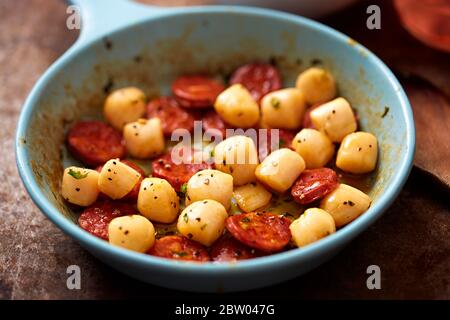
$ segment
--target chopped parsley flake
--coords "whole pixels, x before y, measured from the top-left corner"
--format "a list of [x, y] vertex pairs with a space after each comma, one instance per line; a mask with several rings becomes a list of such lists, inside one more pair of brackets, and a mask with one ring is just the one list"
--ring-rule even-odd
[[86, 178], [88, 176], [88, 172], [84, 174], [79, 171], [76, 171], [72, 169], [69, 169], [69, 170], [68, 174], [72, 176], [74, 178], [78, 180], [81, 179]]
[[279, 109], [279, 108], [281, 104], [280, 100], [276, 99], [278, 98], [273, 97], [270, 102], [273, 108], [278, 109]]
[[179, 257], [184, 257], [188, 255], [188, 253], [184, 251], [180, 251], [182, 252], [173, 252], [173, 255]]

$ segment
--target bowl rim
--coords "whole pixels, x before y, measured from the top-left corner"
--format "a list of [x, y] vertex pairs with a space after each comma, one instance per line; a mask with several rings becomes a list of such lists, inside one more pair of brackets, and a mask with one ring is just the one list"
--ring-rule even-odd
[[[135, 252], [115, 246], [90, 234], [68, 219], [48, 201], [34, 177], [28, 157], [28, 151], [23, 145], [23, 139], [26, 135], [28, 126], [37, 100], [49, 82], [53, 80], [55, 73], [66, 65], [77, 54], [99, 40], [99, 36], [78, 47], [73, 46], [54, 63], [47, 70], [36, 83], [25, 102], [19, 118], [15, 140], [16, 161], [19, 174], [26, 189], [33, 201], [46, 216], [59, 228], [65, 233], [76, 240], [86, 249], [95, 251], [116, 259], [122, 259], [128, 263], [149, 267], [154, 267], [175, 272], [181, 272], [185, 275], [195, 274], [199, 276], [220, 274], [224, 272], [231, 275], [238, 275], [244, 272], [256, 272], [266, 269], [271, 269], [275, 263], [279, 267], [289, 266], [314, 257], [323, 255], [344, 245], [370, 226], [389, 207], [400, 192], [407, 179], [412, 167], [415, 148], [415, 133], [412, 109], [406, 95], [399, 82], [387, 66], [372, 52], [358, 43], [352, 46], [352, 50], [363, 50], [371, 64], [378, 68], [392, 87], [400, 105], [405, 124], [406, 138], [405, 137], [406, 151], [399, 160], [398, 170], [394, 173], [391, 183], [372, 206], [361, 216], [335, 233], [305, 247], [286, 251], [254, 259], [242, 260], [237, 263], [217, 263], [213, 262], [195, 263], [166, 259]], [[304, 17], [269, 9], [240, 6], [196, 6], [166, 10], [164, 14], [134, 22], [109, 33], [110, 35], [115, 33], [122, 32], [134, 26], [163, 18], [173, 18], [180, 15], [213, 14], [234, 14], [247, 15], [263, 19], [276, 20], [281, 23], [288, 22], [316, 30], [329, 36], [338, 42], [347, 43], [351, 38], [336, 30], [323, 24]]]

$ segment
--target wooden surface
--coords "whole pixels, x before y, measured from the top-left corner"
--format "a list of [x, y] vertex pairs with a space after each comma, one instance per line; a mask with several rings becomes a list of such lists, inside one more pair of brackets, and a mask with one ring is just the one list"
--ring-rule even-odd
[[[414, 169], [408, 182], [399, 197], [383, 217], [329, 262], [308, 274], [283, 284], [249, 293], [232, 294], [236, 298], [307, 298], [312, 299], [327, 298], [340, 299], [345, 298], [450, 299], [450, 213], [448, 184], [449, 156], [449, 98], [450, 56], [424, 47], [400, 29], [388, 2], [382, 2], [382, 30], [368, 31], [365, 27], [365, 5], [356, 6], [324, 22], [343, 31], [370, 48], [389, 64], [402, 79], [415, 108], [418, 142], [415, 163], [435, 178], [433, 180], [420, 169]], [[77, 32], [65, 29], [65, 4], [60, 0], [1, 0], [0, 5], [0, 149], [0, 299], [50, 299], [147, 298], [168, 299], [172, 297], [191, 299], [216, 299], [218, 295], [198, 295], [157, 288], [126, 277], [99, 262], [47, 220], [30, 200], [19, 179], [15, 165], [13, 142], [16, 123], [22, 103], [36, 80], [55, 59], [64, 52], [77, 37]], [[82, 278], [82, 290], [69, 291], [66, 287], [66, 267], [72, 264], [80, 265]], [[373, 264], [381, 266], [382, 290], [368, 290], [366, 286], [366, 268]]]

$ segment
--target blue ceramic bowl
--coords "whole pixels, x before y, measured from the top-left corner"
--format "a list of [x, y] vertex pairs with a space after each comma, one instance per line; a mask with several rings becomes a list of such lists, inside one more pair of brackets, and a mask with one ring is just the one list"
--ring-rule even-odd
[[[296, 277], [316, 267], [331, 257], [381, 216], [399, 193], [409, 174], [414, 154], [415, 134], [412, 112], [404, 91], [390, 70], [372, 53], [346, 36], [319, 23], [297, 16], [270, 10], [244, 7], [199, 7], [164, 9], [146, 6], [121, 0], [76, 0], [83, 14], [83, 29], [78, 40], [38, 81], [25, 103], [19, 121], [16, 140], [17, 165], [24, 184], [34, 202], [50, 220], [98, 258], [120, 271], [140, 280], [165, 287], [194, 291], [234, 291], [263, 287]], [[375, 134], [379, 138], [380, 157], [371, 193], [373, 204], [367, 212], [334, 234], [307, 247], [233, 264], [195, 264], [162, 259], [114, 247], [82, 230], [76, 223], [77, 216], [58, 194], [63, 166], [74, 162], [63, 149], [66, 124], [81, 118], [97, 117], [100, 113], [105, 87], [128, 85], [138, 85], [151, 94], [168, 93], [170, 82], [179, 74], [202, 71], [226, 73], [249, 61], [271, 59], [277, 62], [287, 86], [292, 86], [298, 72], [313, 64], [321, 64], [335, 74], [341, 95], [349, 99], [358, 112], [362, 128]]]

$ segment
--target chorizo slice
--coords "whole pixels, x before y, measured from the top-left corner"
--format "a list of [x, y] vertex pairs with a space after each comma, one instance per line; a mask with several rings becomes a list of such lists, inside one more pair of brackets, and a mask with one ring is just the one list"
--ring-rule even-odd
[[262, 63], [250, 63], [252, 64], [247, 64], [240, 67], [234, 71], [230, 78], [230, 84], [235, 84], [240, 83], [249, 90], [253, 98], [258, 102], [260, 102], [261, 98], [268, 93], [280, 89], [282, 85], [281, 77], [277, 69], [270, 64]]
[[121, 133], [112, 127], [101, 121], [79, 121], [70, 130], [67, 137], [67, 146], [72, 155], [86, 164], [94, 167], [103, 164], [109, 160], [115, 158], [122, 158], [125, 156], [126, 152], [125, 144]]
[[311, 203], [324, 197], [339, 186], [338, 175], [334, 170], [327, 168], [319, 168], [317, 169], [308, 169], [303, 171], [291, 189], [291, 194], [296, 202], [303, 205]]
[[233, 236], [237, 240], [248, 246], [268, 253], [280, 251], [288, 244], [291, 238], [289, 226], [291, 221], [282, 216], [270, 213], [265, 213], [251, 212], [228, 217], [225, 223], [227, 229]]
[[206, 131], [214, 129], [218, 130], [224, 139], [226, 136], [226, 129], [231, 128], [228, 124], [226, 124], [217, 112], [213, 111], [207, 111], [209, 112], [205, 113], [202, 119], [202, 126], [204, 131]]
[[213, 261], [222, 262], [233, 262], [239, 260], [254, 258], [261, 255], [256, 249], [249, 247], [238, 241], [234, 238], [229, 235], [224, 235], [215, 242], [212, 246], [210, 250], [210, 256]]
[[210, 169], [211, 165], [204, 163], [189, 163], [189, 161], [184, 161], [184, 163], [176, 164], [172, 161], [171, 151], [162, 156], [156, 159], [152, 163], [152, 175], [159, 178], [166, 179], [172, 186], [177, 192], [181, 191], [181, 186], [189, 180], [193, 175], [199, 171], [206, 169]]
[[198, 243], [185, 237], [181, 236], [164, 236], [163, 238], [157, 239], [152, 247], [148, 252], [148, 254], [159, 257], [178, 260], [182, 260], [204, 262], [211, 260], [205, 247]]
[[103, 201], [98, 201], [84, 210], [79, 217], [78, 222], [81, 228], [98, 237], [105, 240], [108, 240], [108, 226], [112, 219], [120, 216], [137, 214], [136, 208], [131, 204], [118, 201], [107, 200]]
[[202, 75], [190, 75], [188, 76], [182, 76], [177, 78], [172, 85], [172, 91], [175, 97], [182, 107], [189, 108], [206, 108], [213, 105], [218, 95], [224, 90], [224, 86], [218, 80]]
[[183, 109], [175, 98], [163, 96], [155, 99], [151, 100], [147, 106], [147, 117], [150, 118], [156, 117], [160, 119], [162, 124], [163, 132], [166, 137], [170, 137], [173, 131], [177, 129], [185, 129], [191, 132], [194, 130], [194, 123], [195, 119], [194, 115], [189, 112], [185, 109]]

